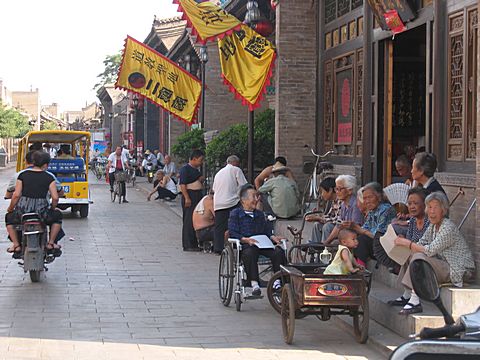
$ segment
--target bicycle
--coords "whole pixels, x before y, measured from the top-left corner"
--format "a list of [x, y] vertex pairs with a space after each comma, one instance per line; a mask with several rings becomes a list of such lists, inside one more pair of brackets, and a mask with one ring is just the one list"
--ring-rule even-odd
[[123, 188], [120, 183], [125, 183], [127, 175], [124, 171], [119, 171], [114, 174], [115, 178], [113, 189], [113, 192], [111, 192], [111, 201], [114, 203], [118, 195], [118, 201], [120, 205], [122, 197], [123, 196], [124, 196], [123, 192]]
[[335, 152], [331, 149], [322, 155], [317, 154], [314, 150], [307, 145], [303, 146], [310, 149], [312, 155], [316, 158], [315, 162], [309, 161], [305, 161], [303, 165], [303, 172], [310, 175], [307, 181], [302, 195], [301, 214], [303, 215], [307, 212], [312, 210], [315, 208], [319, 198], [319, 180], [321, 181], [325, 176], [327, 170], [332, 170], [334, 165], [329, 162], [320, 162], [320, 160]]
[[97, 158], [94, 163], [93, 170], [93, 172], [98, 180], [101, 180], [103, 176], [106, 176], [106, 160], [102, 158]]

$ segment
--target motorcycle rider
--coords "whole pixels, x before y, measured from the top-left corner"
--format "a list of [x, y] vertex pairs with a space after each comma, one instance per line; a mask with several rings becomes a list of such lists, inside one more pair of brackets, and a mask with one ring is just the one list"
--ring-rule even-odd
[[[19, 173], [15, 188], [5, 219], [7, 231], [13, 244], [6, 250], [11, 253], [17, 253], [21, 252], [21, 246], [15, 226], [21, 222], [22, 215], [26, 213], [38, 213], [46, 225], [51, 225], [50, 237], [47, 246], [48, 251], [61, 248], [55, 243], [58, 233], [60, 232], [62, 220], [62, 213], [56, 208], [59, 198], [55, 178], [52, 174], [45, 171], [48, 167], [50, 160], [50, 155], [44, 152], [36, 151], [33, 155], [33, 166], [30, 170]], [[51, 205], [47, 199], [48, 192], [50, 192], [51, 198]]]
[[147, 149], [145, 152], [143, 161], [142, 162], [142, 167], [144, 172], [148, 171], [147, 170], [147, 166], [150, 162], [151, 163], [153, 167], [153, 171], [155, 171], [157, 166], [157, 159], [155, 155], [150, 152], [151, 151]]

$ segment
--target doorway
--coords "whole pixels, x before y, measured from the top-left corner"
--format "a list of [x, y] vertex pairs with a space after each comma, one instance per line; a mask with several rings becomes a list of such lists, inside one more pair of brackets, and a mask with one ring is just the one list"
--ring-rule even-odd
[[379, 61], [379, 100], [384, 99], [378, 106], [379, 115], [378, 120], [379, 130], [383, 128], [383, 131], [377, 131], [379, 151], [378, 162], [379, 167], [377, 175], [381, 183], [385, 186], [393, 182], [401, 182], [405, 180], [398, 175], [395, 168], [395, 162], [398, 157], [404, 155], [412, 160], [416, 152], [424, 151], [427, 143], [427, 105], [426, 96], [427, 70], [427, 39], [426, 24], [397, 35], [393, 40], [384, 40], [379, 48], [385, 56]]

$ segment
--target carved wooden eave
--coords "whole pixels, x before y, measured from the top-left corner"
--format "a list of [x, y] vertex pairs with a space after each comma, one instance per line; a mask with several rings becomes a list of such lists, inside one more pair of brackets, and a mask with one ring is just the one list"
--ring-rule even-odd
[[175, 17], [163, 19], [157, 19], [157, 17], [154, 17], [151, 30], [150, 32], [144, 41], [145, 44], [153, 48], [161, 53], [165, 55], [173, 46], [177, 41], [183, 34], [185, 30], [186, 25], [186, 21], [181, 19], [181, 17]]

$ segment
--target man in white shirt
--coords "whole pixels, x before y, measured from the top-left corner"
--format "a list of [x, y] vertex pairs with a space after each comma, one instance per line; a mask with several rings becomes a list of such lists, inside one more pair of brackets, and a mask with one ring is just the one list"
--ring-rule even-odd
[[[128, 160], [126, 156], [122, 152], [122, 148], [119, 146], [117, 146], [115, 152], [111, 153], [108, 158], [108, 162], [107, 167], [109, 172], [108, 177], [109, 175], [110, 191], [112, 192], [114, 191], [115, 173], [124, 171], [129, 168]], [[123, 203], [129, 203], [126, 199], [126, 187], [125, 182], [121, 182], [120, 185], [122, 188], [123, 199]]]
[[242, 171], [239, 167], [240, 163], [240, 159], [235, 155], [232, 155], [227, 158], [227, 165], [223, 168], [215, 175], [213, 184], [214, 198], [215, 221], [214, 244], [214, 251], [216, 254], [220, 254], [224, 247], [224, 236], [225, 232], [228, 228], [228, 221], [231, 210], [237, 207], [240, 199], [238, 194], [240, 187], [247, 183], [247, 181]]

